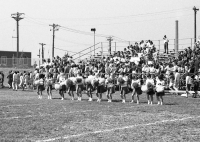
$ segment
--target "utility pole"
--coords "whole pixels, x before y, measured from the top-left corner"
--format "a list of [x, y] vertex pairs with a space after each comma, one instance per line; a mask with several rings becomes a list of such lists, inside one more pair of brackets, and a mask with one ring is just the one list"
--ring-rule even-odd
[[55, 49], [54, 45], [55, 33], [55, 31], [59, 31], [58, 30], [59, 25], [58, 24], [54, 24], [52, 25], [48, 25], [52, 27], [52, 29], [50, 31], [52, 30], [53, 32], [53, 37], [52, 50], [52, 60], [54, 57], [54, 47]]
[[21, 16], [25, 13], [21, 13], [17, 12], [18, 13], [11, 14], [11, 17], [16, 20], [17, 36], [16, 39], [17, 37], [17, 54], [16, 59], [17, 57], [17, 67], [18, 65], [19, 51], [19, 21], [23, 19]]
[[39, 68], [40, 66], [40, 48], [39, 51], [39, 55], [37, 55], [39, 58]]
[[194, 12], [194, 41], [196, 44], [196, 17], [197, 11], [199, 11], [199, 9], [198, 9], [194, 6], [193, 8]]
[[42, 64], [44, 61], [44, 50], [43, 46], [47, 44], [41, 43], [38, 44], [42, 45], [42, 54], [41, 52], [42, 56]]
[[111, 36], [106, 39], [109, 41], [109, 47], [108, 51], [111, 56], [111, 41], [113, 41], [112, 37]]

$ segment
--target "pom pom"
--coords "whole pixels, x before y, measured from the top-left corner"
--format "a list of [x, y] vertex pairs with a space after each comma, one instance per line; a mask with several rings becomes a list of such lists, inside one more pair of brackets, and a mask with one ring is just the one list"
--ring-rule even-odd
[[40, 79], [39, 81], [39, 85], [44, 85], [44, 83], [43, 79]]
[[55, 85], [55, 90], [60, 90], [61, 89], [61, 85], [57, 83]]
[[73, 81], [69, 79], [67, 79], [66, 81], [66, 85], [69, 89], [73, 84]]
[[64, 85], [66, 86], [66, 81], [64, 81], [60, 83], [61, 86]]
[[119, 77], [118, 80], [119, 84], [124, 84], [125, 81], [124, 80], [122, 77]]
[[94, 86], [98, 86], [99, 85], [99, 81], [94, 79], [92, 82], [93, 87]]
[[145, 92], [147, 91], [147, 86], [146, 85], [142, 85], [141, 89], [144, 93]]
[[136, 88], [134, 89], [139, 88], [139, 84], [136, 82], [135, 81], [132, 85], [132, 87]]
[[99, 82], [99, 84], [104, 85], [105, 84], [105, 80], [103, 79], [102, 78]]
[[39, 85], [40, 84], [39, 80], [37, 80], [33, 83], [36, 85]]
[[114, 81], [110, 78], [108, 78], [107, 81], [108, 83], [112, 83]]
[[87, 78], [85, 80], [85, 84], [91, 84], [91, 79]]
[[148, 90], [149, 89], [153, 89], [153, 87], [154, 87], [152, 83], [148, 82], [147, 85]]
[[82, 81], [82, 79], [81, 78], [77, 78], [76, 81], [77, 83], [81, 83]]
[[159, 92], [163, 92], [164, 90], [164, 86], [160, 85], [159, 84], [156, 88], [156, 90], [159, 94]]

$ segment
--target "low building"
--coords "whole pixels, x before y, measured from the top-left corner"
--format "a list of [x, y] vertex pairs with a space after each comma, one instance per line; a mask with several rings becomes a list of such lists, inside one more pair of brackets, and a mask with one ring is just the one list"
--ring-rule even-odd
[[19, 57], [18, 59], [16, 58], [17, 54], [17, 52], [15, 51], [0, 51], [0, 67], [17, 67], [17, 61], [18, 63], [18, 67], [22, 67], [23, 68], [27, 67], [31, 67], [31, 52], [20, 52], [18, 53]]

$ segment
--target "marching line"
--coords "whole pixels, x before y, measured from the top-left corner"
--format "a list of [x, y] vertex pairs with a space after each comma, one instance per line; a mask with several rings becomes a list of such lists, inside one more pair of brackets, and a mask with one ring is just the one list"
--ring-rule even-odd
[[189, 117], [178, 119], [167, 120], [157, 121], [152, 123], [142, 124], [133, 125], [129, 126], [119, 127], [111, 129], [107, 129], [95, 131], [91, 132], [83, 133], [76, 135], [70, 135], [62, 137], [58, 137], [49, 139], [41, 140], [36, 140], [36, 142], [46, 142], [53, 141], [61, 139], [68, 139], [78, 137], [84, 136], [92, 134], [96, 134], [108, 132], [114, 131], [118, 130], [131, 129], [135, 127], [146, 126], [159, 124], [171, 122], [182, 121], [190, 119], [195, 119], [200, 118], [200, 116], [195, 116], [197, 117]]

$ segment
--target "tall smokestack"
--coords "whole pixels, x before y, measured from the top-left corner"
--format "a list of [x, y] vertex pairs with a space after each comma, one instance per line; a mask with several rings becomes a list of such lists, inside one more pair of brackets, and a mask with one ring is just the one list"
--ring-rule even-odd
[[176, 59], [178, 56], [179, 42], [179, 38], [178, 29], [178, 20], [176, 20], [175, 23], [175, 53]]

